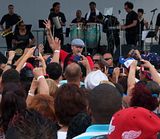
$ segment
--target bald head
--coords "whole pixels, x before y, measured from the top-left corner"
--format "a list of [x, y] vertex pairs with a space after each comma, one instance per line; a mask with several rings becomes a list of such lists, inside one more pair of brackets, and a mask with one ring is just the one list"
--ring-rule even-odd
[[65, 70], [65, 78], [66, 78], [68, 82], [75, 82], [80, 81], [81, 75], [82, 77], [81, 67], [76, 63], [72, 63], [68, 65]]

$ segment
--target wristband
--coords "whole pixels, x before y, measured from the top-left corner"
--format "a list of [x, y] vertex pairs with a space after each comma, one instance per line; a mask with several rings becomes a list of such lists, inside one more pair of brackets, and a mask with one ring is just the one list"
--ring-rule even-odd
[[53, 52], [57, 53], [60, 53], [60, 50], [56, 50]]
[[42, 75], [38, 77], [37, 80], [38, 81], [42, 78], [46, 78]]

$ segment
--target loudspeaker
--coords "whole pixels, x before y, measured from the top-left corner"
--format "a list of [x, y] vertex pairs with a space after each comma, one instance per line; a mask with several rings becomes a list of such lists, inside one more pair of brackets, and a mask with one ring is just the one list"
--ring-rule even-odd
[[69, 37], [70, 29], [71, 28], [66, 28], [66, 33], [65, 37]]
[[120, 47], [117, 48], [113, 56], [113, 58], [115, 61], [119, 59], [120, 56], [125, 57], [123, 58], [127, 57], [128, 54], [131, 49], [135, 49], [137, 48], [133, 45], [121, 45], [121, 56], [120, 53]]
[[153, 45], [151, 46], [150, 47], [150, 52], [153, 53], [157, 53], [160, 57], [160, 45]]

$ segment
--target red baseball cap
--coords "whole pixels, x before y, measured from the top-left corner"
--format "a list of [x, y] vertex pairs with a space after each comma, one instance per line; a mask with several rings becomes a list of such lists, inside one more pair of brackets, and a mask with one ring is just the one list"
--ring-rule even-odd
[[157, 133], [160, 132], [160, 118], [152, 112], [146, 109], [139, 107], [131, 107], [119, 111], [113, 115], [111, 122], [110, 122], [108, 139], [157, 139]]

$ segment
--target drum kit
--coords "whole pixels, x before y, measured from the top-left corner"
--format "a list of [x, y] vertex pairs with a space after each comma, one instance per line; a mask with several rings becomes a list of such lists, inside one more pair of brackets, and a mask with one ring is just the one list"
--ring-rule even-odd
[[86, 23], [88, 24], [80, 23], [72, 23], [70, 26], [70, 39], [72, 40], [76, 38], [78, 38], [82, 39], [85, 43], [87, 48], [97, 48], [100, 42], [101, 32], [101, 25], [97, 23]]

